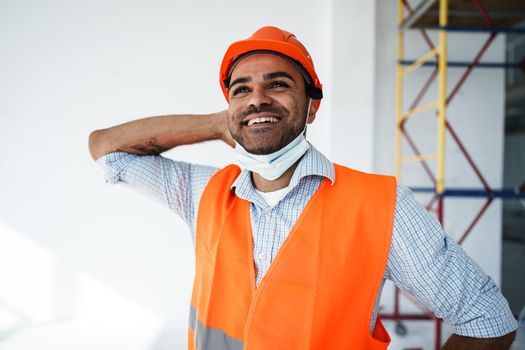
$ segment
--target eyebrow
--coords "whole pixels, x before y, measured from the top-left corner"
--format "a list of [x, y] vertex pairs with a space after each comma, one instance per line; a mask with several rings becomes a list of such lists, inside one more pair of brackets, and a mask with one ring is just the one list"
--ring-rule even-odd
[[264, 75], [264, 79], [267, 80], [271, 80], [273, 79], [282, 77], [287, 78], [294, 82], [296, 81], [287, 73], [283, 71], [276, 71], [278, 72], [269, 73]]
[[229, 84], [229, 88], [231, 89], [235, 84], [241, 84], [249, 82], [252, 80], [250, 77], [241, 77], [236, 79]]
[[[283, 78], [281, 77], [287, 78], [294, 82], [296, 81], [287, 73], [283, 71], [278, 71], [276, 72], [268, 73], [263, 76], [264, 80], [271, 80], [277, 78]], [[241, 77], [234, 80], [229, 84], [229, 88], [231, 89], [235, 84], [240, 84], [247, 83], [252, 81], [252, 78], [248, 77]]]

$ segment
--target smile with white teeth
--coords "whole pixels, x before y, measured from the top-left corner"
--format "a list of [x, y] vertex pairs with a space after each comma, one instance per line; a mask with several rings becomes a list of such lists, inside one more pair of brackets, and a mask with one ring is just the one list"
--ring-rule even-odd
[[272, 117], [262, 117], [260, 118], [256, 118], [249, 120], [247, 124], [248, 126], [260, 123], [264, 123], [268, 122], [270, 123], [274, 123], [278, 122], [278, 118]]

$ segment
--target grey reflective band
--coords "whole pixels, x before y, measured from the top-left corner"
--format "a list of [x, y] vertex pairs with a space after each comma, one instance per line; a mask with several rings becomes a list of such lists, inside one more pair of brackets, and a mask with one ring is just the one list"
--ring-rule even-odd
[[203, 323], [198, 320], [195, 308], [191, 305], [190, 310], [189, 326], [196, 336], [194, 340], [198, 350], [243, 350], [243, 342], [228, 335], [224, 332], [218, 329], [210, 327], [206, 327]]

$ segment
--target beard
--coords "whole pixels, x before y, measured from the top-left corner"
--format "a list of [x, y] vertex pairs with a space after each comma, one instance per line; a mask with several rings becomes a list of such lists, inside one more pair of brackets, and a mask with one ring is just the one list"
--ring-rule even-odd
[[[283, 148], [295, 139], [305, 128], [307, 108], [306, 106], [299, 107], [297, 104], [293, 104], [290, 111], [284, 107], [275, 105], [262, 105], [258, 107], [252, 106], [235, 116], [230, 116], [229, 121], [229, 126], [230, 132], [234, 140], [244, 148], [248, 152], [255, 155], [264, 155], [273, 153]], [[247, 127], [242, 121], [247, 116], [260, 113], [271, 113], [275, 115], [279, 118], [279, 122], [270, 128], [253, 129], [248, 132]]]

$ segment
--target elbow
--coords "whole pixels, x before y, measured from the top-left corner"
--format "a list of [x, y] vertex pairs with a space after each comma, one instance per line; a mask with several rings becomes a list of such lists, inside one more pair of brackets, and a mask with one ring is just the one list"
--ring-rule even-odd
[[89, 136], [89, 150], [90, 154], [94, 161], [101, 157], [104, 153], [102, 145], [102, 136], [104, 132], [103, 130], [96, 130], [92, 132], [91, 132]]

